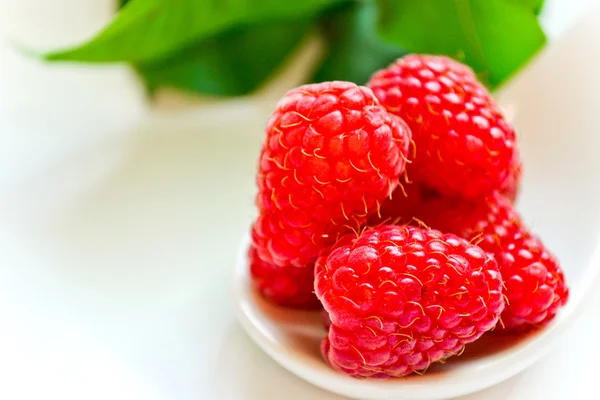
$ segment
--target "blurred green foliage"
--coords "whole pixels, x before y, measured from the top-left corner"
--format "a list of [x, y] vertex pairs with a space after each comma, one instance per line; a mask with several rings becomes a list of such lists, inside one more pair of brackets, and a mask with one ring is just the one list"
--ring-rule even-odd
[[542, 10], [545, 0], [510, 0], [510, 2], [528, 9], [532, 11], [535, 15], [539, 15], [539, 14]]
[[531, 8], [521, 6], [514, 1], [498, 0], [437, 0], [413, 1], [379, 0], [382, 16], [380, 20], [380, 33], [386, 39], [414, 52], [444, 54], [449, 55], [469, 65], [478, 73], [481, 80], [492, 87], [499, 85], [530, 58], [545, 42], [545, 36]]
[[378, 8], [376, 2], [352, 2], [335, 9], [324, 15], [321, 25], [322, 32], [326, 40], [325, 54], [314, 74], [313, 81], [342, 80], [350, 81], [362, 84], [366, 83], [374, 71], [389, 64], [406, 53], [404, 49], [396, 45], [384, 41], [377, 33]]
[[92, 40], [77, 47], [45, 54], [46, 60], [81, 62], [126, 62], [132, 64], [151, 89], [169, 86], [192, 92], [222, 96], [236, 96], [250, 93], [267, 81], [312, 32], [323, 37], [325, 45], [324, 55], [314, 67], [313, 81], [346, 80], [364, 84], [372, 73], [408, 52], [446, 54], [470, 65], [488, 86], [495, 88], [526, 63], [546, 42], [537, 18], [544, 0], [221, 0], [119, 0], [121, 9], [112, 22]]
[[287, 57], [305, 37], [313, 24], [310, 19], [296, 21], [259, 23], [251, 26], [235, 28], [213, 37], [208, 38], [185, 48], [158, 61], [139, 64], [138, 70], [148, 85], [153, 88], [165, 85], [191, 91], [215, 95], [232, 96], [245, 94], [251, 92], [261, 83], [267, 80], [273, 72]]

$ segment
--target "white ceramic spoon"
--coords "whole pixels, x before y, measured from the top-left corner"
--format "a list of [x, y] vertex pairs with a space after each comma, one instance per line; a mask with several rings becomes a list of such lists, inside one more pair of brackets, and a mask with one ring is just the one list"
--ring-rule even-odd
[[424, 400], [445, 399], [474, 392], [498, 383], [523, 370], [541, 357], [559, 337], [559, 333], [570, 324], [581, 302], [597, 280], [600, 260], [600, 135], [598, 131], [600, 111], [597, 100], [600, 81], [598, 70], [600, 55], [588, 50], [600, 44], [600, 29], [591, 17], [563, 39], [549, 48], [505, 89], [500, 97], [501, 104], [508, 109], [520, 134], [520, 144], [525, 172], [519, 208], [527, 222], [559, 258], [565, 270], [571, 293], [570, 301], [550, 325], [524, 337], [487, 337], [469, 346], [463, 355], [452, 358], [444, 364], [430, 367], [425, 374], [383, 381], [357, 380], [335, 372], [325, 364], [319, 353], [320, 340], [325, 335], [319, 313], [292, 311], [274, 306], [266, 302], [255, 293], [249, 281], [246, 256], [247, 240], [242, 243], [236, 273], [235, 290], [238, 297], [239, 319], [250, 336], [271, 357], [294, 374], [324, 389], [353, 398], [368, 399]]

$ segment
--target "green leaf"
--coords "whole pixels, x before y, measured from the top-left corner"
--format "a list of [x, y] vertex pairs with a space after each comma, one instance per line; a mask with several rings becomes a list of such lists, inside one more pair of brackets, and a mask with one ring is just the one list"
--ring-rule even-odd
[[531, 11], [506, 0], [431, 0], [425, 1], [403, 0], [379, 0], [381, 17], [380, 22], [380, 33], [386, 39], [413, 52], [443, 54], [453, 57], [470, 65], [489, 86], [496, 87], [527, 62], [545, 43], [545, 36], [535, 16]]
[[312, 25], [311, 20], [301, 20], [276, 23], [264, 23], [233, 29], [225, 33], [198, 43], [157, 62], [138, 65], [137, 69], [150, 87], [167, 86], [174, 87], [194, 92], [224, 96], [232, 96], [246, 94], [260, 86], [299, 44], [305, 37]]
[[381, 40], [377, 33], [377, 6], [375, 2], [369, 2], [352, 3], [335, 10], [324, 25], [327, 42], [327, 54], [316, 71], [313, 80], [317, 82], [335, 80], [343, 80], [350, 81], [364, 85], [375, 71], [388, 65], [395, 60], [406, 53], [403, 49], [393, 44]]
[[532, 11], [535, 15], [540, 15], [538, 14], [542, 11], [545, 1], [545, 0], [508, 0], [508, 1]]
[[304, 0], [300, 1], [286, 0], [130, 0], [111, 23], [97, 36], [90, 41], [78, 47], [45, 55], [46, 60], [62, 60], [96, 62], [114, 62], [118, 61], [139, 62], [160, 59], [169, 53], [194, 42], [212, 36], [229, 28], [262, 21], [287, 20], [316, 15], [324, 9], [348, 0]]

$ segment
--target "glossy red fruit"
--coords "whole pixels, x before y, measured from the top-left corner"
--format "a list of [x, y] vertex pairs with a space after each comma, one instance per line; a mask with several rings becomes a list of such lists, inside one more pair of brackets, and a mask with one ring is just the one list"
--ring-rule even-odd
[[269, 264], [263, 261], [258, 257], [255, 247], [251, 245], [248, 255], [252, 280], [255, 287], [266, 298], [275, 303], [286, 307], [302, 309], [320, 309], [321, 305], [314, 293], [314, 272], [312, 268], [287, 266], [289, 267], [280, 267]]
[[493, 255], [497, 261], [506, 287], [507, 306], [501, 317], [502, 324], [506, 329], [523, 328], [532, 325], [538, 326], [545, 324], [554, 318], [561, 307], [567, 303], [569, 291], [563, 272], [558, 261], [544, 245], [540, 239], [527, 230], [521, 218], [509, 199], [499, 194], [493, 194], [484, 200], [474, 203], [454, 198], [440, 198], [423, 206], [419, 212], [422, 219], [433, 228], [456, 234], [479, 245], [483, 249]]
[[509, 178], [504, 184], [500, 191], [503, 196], [507, 198], [514, 204], [518, 198], [518, 196], [520, 191], [522, 175], [522, 165], [519, 160], [515, 160], [513, 167], [512, 172], [509, 176]]
[[315, 290], [331, 320], [329, 332], [322, 345], [323, 356], [335, 369], [352, 376], [382, 378], [403, 376], [427, 368], [430, 364], [461, 352], [465, 344], [470, 343], [495, 326], [504, 307], [501, 277], [494, 259], [478, 247], [454, 235], [408, 226], [383, 225], [363, 232], [360, 236], [352, 235], [343, 236], [330, 253], [319, 258], [316, 265]]
[[410, 183], [401, 183], [390, 196], [383, 201], [378, 212], [372, 215], [369, 219], [369, 225], [372, 226], [386, 224], [393, 224], [400, 225], [412, 223], [415, 210], [426, 200], [427, 195], [418, 184]]
[[428, 185], [444, 194], [475, 198], [502, 189], [510, 178], [517, 153], [515, 132], [505, 119], [486, 88], [479, 82], [470, 68], [447, 57], [426, 55], [407, 55], [387, 68], [376, 73], [368, 84], [382, 104], [391, 112], [403, 118], [412, 130], [417, 155], [407, 170], [411, 180]]
[[410, 131], [401, 119], [390, 114], [382, 107], [369, 89], [347, 82], [328, 82], [302, 86], [289, 92], [280, 100], [267, 125], [266, 136], [261, 153], [257, 182], [259, 191], [256, 199], [259, 215], [252, 228], [252, 241], [258, 257], [264, 262], [277, 267], [314, 268], [314, 262], [322, 249], [331, 244], [344, 232], [361, 229], [370, 214], [376, 213], [382, 201], [396, 188], [398, 179], [404, 170], [410, 141]]

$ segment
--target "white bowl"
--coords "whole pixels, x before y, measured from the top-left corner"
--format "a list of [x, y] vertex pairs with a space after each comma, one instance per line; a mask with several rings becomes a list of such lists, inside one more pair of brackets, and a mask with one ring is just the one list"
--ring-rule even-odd
[[319, 344], [324, 335], [319, 313], [293, 311], [272, 306], [257, 295], [250, 284], [246, 257], [247, 239], [242, 243], [237, 266], [235, 288], [238, 298], [239, 318], [246, 331], [263, 350], [289, 371], [319, 387], [351, 398], [424, 400], [445, 399], [474, 392], [496, 384], [518, 373], [539, 359], [559, 337], [559, 333], [566, 328], [597, 278], [600, 265], [600, 148], [600, 135], [597, 130], [600, 108], [596, 100], [600, 82], [600, 76], [597, 72], [598, 56], [589, 51], [589, 41], [600, 42], [600, 31], [588, 23], [575, 30], [566, 38], [547, 49], [500, 94], [499, 101], [507, 110], [518, 130], [524, 166], [523, 188], [518, 206], [528, 224], [541, 237], [562, 263], [571, 292], [569, 303], [547, 327], [522, 337], [487, 337], [469, 346], [462, 356], [453, 358], [443, 365], [432, 367], [424, 374], [384, 381], [358, 380], [337, 373], [325, 364], [319, 353]]

